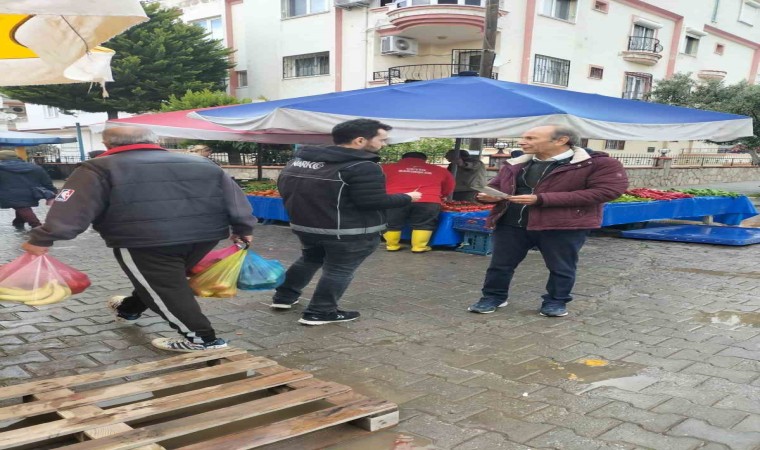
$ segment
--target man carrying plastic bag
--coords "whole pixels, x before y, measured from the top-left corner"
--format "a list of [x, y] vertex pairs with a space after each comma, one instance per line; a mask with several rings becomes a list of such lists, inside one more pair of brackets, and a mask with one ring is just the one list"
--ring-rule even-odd
[[55, 241], [72, 239], [86, 230], [91, 223], [114, 252], [117, 260], [135, 287], [131, 297], [113, 297], [108, 303], [119, 318], [136, 321], [146, 309], [150, 309], [166, 320], [183, 337], [155, 339], [151, 344], [160, 349], [183, 352], [201, 351], [228, 347], [226, 341], [217, 337], [208, 319], [201, 311], [186, 278], [186, 272], [200, 261], [219, 241], [228, 237], [249, 242], [255, 220], [245, 195], [223, 170], [208, 160], [189, 155], [168, 152], [156, 144], [157, 138], [152, 132], [136, 127], [117, 127], [104, 130], [103, 139], [108, 151], [96, 158], [84, 162], [71, 176], [56, 198], [43, 225], [30, 232], [30, 240], [21, 247], [33, 255], [45, 254]]

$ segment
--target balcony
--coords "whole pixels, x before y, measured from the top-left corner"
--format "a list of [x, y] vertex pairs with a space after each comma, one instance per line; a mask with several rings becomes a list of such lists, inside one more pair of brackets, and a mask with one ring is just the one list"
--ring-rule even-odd
[[663, 47], [658, 39], [638, 36], [629, 36], [627, 51], [622, 52], [623, 59], [627, 61], [649, 66], [655, 65], [662, 57], [661, 52], [663, 51]]
[[727, 73], [726, 71], [716, 70], [700, 70], [697, 74], [698, 78], [706, 80], [722, 80], [726, 77]]
[[[486, 0], [398, 0], [388, 5], [387, 17], [392, 27], [381, 31], [381, 35], [402, 34], [406, 37], [414, 38], [421, 42], [443, 44], [481, 40], [485, 25], [485, 10]], [[502, 10], [502, 15], [507, 12]]]
[[621, 94], [623, 99], [627, 99], [643, 101], [647, 101], [648, 97], [648, 92], [633, 90], [635, 91], [625, 91]]
[[[377, 82], [384, 81], [384, 83], [389, 85], [431, 80], [456, 76], [463, 72], [477, 72], [480, 68], [465, 64], [419, 64], [417, 65], [408, 65], [392, 67], [385, 71], [378, 71], [373, 73], [373, 81]], [[498, 73], [493, 72], [491, 78], [498, 79]]]

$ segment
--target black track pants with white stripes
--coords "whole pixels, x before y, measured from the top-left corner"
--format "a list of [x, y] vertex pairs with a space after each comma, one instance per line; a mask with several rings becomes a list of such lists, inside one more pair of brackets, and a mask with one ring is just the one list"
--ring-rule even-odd
[[208, 318], [202, 313], [199, 305], [188, 283], [186, 272], [197, 263], [211, 250], [216, 246], [218, 241], [157, 247], [124, 249], [114, 248], [115, 257], [135, 288], [131, 296], [125, 298], [118, 310], [123, 313], [141, 313], [149, 309], [161, 316], [176, 330], [192, 342], [197, 343], [210, 342], [217, 338]]

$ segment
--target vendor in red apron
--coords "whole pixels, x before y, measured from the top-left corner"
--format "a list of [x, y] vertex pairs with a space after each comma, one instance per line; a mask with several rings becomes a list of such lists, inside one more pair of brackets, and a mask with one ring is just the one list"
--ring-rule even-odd
[[417, 190], [423, 197], [417, 202], [408, 205], [404, 207], [387, 210], [388, 229], [383, 235], [386, 242], [386, 250], [391, 251], [397, 251], [401, 249], [400, 241], [402, 228], [408, 223], [412, 227], [411, 248], [412, 253], [422, 253], [432, 250], [428, 244], [436, 228], [443, 198], [451, 194], [454, 189], [455, 181], [451, 173], [445, 169], [436, 165], [427, 163], [425, 154], [420, 152], [410, 152], [403, 155], [399, 162], [382, 166], [386, 179], [387, 194], [403, 193]]

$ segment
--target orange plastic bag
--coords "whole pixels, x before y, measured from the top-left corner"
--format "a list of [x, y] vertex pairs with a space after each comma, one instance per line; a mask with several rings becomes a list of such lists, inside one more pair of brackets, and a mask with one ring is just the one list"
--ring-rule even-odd
[[25, 254], [10, 263], [0, 267], [0, 301], [18, 302], [33, 306], [45, 305], [59, 302], [69, 297], [73, 294], [83, 292], [90, 284], [89, 278], [83, 273], [78, 271], [48, 255], [36, 256], [29, 254]]
[[189, 281], [190, 286], [197, 296], [211, 298], [227, 298], [235, 296], [237, 292], [237, 283], [247, 251], [243, 249], [242, 249], [212, 265], [202, 272], [191, 277]]

